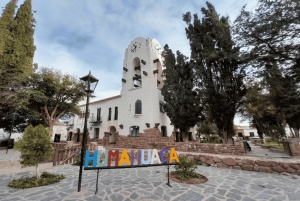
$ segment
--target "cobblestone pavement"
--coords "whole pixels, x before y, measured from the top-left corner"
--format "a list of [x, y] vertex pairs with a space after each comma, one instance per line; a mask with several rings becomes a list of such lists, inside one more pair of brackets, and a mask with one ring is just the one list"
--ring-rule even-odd
[[8, 149], [8, 153], [6, 155], [6, 149], [4, 150], [5, 149], [1, 150], [0, 151], [0, 162], [3, 161], [10, 161], [8, 160], [13, 161], [20, 160], [20, 152], [18, 151], [16, 151], [12, 149]]
[[[253, 156], [257, 157], [272, 158], [291, 158], [291, 156], [284, 153], [280, 153], [274, 152], [269, 151], [269, 149], [261, 148], [260, 146], [256, 145], [250, 141], [248, 141], [248, 142], [251, 147], [251, 151], [246, 154], [245, 156]], [[299, 199], [300, 201], [300, 198]]]
[[64, 174], [67, 178], [58, 183], [46, 186], [22, 190], [14, 189], [7, 186], [10, 180], [19, 178], [23, 176], [34, 176], [34, 172], [23, 172], [15, 174], [8, 174], [0, 175], [0, 200], [10, 201], [29, 200], [50, 201], [97, 200], [127, 201], [131, 200], [144, 201], [156, 200], [193, 201], [207, 200], [211, 201], [216, 200], [225, 200], [229, 201], [236, 200], [248, 201], [255, 200], [267, 200], [274, 201], [295, 200], [299, 201], [300, 197], [300, 177], [293, 175], [288, 176], [276, 174], [272, 174], [230, 169], [221, 169], [212, 167], [198, 166], [197, 171], [207, 177], [209, 181], [202, 184], [192, 185], [176, 183], [171, 181], [172, 188], [166, 185], [167, 178], [165, 177], [167, 170], [165, 167], [151, 167], [131, 169], [120, 169], [102, 170], [99, 175], [99, 189], [97, 195], [95, 195], [96, 172], [92, 170], [84, 171], [82, 183], [81, 192], [77, 192], [79, 166], [65, 165], [52, 168], [49, 171], [53, 173]]

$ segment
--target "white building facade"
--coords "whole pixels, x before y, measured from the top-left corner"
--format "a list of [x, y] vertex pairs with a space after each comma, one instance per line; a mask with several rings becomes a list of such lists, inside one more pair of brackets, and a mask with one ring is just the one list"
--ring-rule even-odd
[[104, 136], [104, 132], [110, 133], [109, 138], [109, 143], [113, 143], [117, 140], [115, 134], [137, 136], [146, 129], [156, 127], [160, 130], [163, 136], [171, 136], [173, 129], [170, 120], [163, 110], [164, 99], [160, 92], [163, 85], [163, 81], [162, 72], [164, 68], [163, 66], [162, 47], [156, 39], [147, 39], [140, 37], [133, 40], [125, 51], [123, 65], [120, 69], [123, 71], [123, 77], [119, 79], [122, 83], [122, 87], [120, 95], [92, 102], [89, 105], [89, 112], [86, 113], [85, 109], [86, 105], [79, 105], [82, 115], [77, 115], [70, 119], [69, 124], [69, 132], [76, 133], [83, 132], [85, 114], [88, 114], [88, 129], [90, 133], [90, 138], [97, 138], [102, 139]]

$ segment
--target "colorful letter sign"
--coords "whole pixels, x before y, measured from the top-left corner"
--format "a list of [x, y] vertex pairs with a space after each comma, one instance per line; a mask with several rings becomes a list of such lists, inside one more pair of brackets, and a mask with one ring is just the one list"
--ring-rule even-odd
[[[179, 159], [177, 154], [174, 148], [171, 148], [170, 151], [166, 149], [163, 149], [158, 152], [158, 150], [156, 149], [148, 149], [147, 152], [147, 158], [145, 158], [145, 154], [144, 150], [139, 150], [137, 151], [131, 150], [130, 155], [126, 149], [122, 150], [122, 152], [120, 158], [119, 157], [119, 150], [112, 151], [111, 149], [110, 151], [106, 150], [105, 153], [104, 159], [105, 160], [101, 161], [101, 156], [102, 154], [100, 150], [95, 150], [93, 156], [90, 156], [90, 150], [86, 151], [86, 153], [84, 167], [89, 167], [89, 161], [92, 161], [92, 167], [110, 167], [111, 165], [112, 160], [114, 157], [114, 165], [117, 166], [124, 166], [142, 165], [170, 163], [176, 162], [179, 163]], [[169, 158], [164, 159], [164, 154], [168, 154]]]

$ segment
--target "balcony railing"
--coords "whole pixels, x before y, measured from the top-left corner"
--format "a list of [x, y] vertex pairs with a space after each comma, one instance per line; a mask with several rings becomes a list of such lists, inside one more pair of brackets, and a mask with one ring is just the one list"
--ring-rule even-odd
[[97, 119], [97, 118], [92, 117], [89, 119], [89, 123], [93, 126], [96, 126], [100, 124], [101, 122], [102, 124], [102, 120], [101, 119]]

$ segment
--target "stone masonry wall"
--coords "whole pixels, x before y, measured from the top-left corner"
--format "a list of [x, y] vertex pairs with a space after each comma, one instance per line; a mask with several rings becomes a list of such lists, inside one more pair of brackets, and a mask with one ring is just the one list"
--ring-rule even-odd
[[292, 138], [288, 140], [289, 142], [291, 152], [292, 156], [300, 156], [300, 139], [298, 138]]
[[278, 160], [272, 159], [257, 158], [233, 156], [229, 156], [214, 155], [214, 156], [206, 154], [179, 153], [179, 157], [185, 155], [190, 159], [202, 160], [203, 165], [211, 166], [221, 168], [225, 168], [245, 170], [251, 171], [271, 173], [290, 174], [296, 174], [300, 175], [300, 160], [290, 160], [282, 159]]
[[[168, 149], [174, 147], [178, 151], [186, 151], [202, 153], [224, 154], [235, 155], [244, 155], [245, 153], [244, 146], [242, 141], [236, 141], [234, 145], [232, 144], [215, 144], [199, 143], [199, 141], [181, 142], [175, 142], [175, 135], [168, 137], [162, 137], [158, 128], [154, 128], [144, 130], [144, 133], [140, 133], [139, 136], [140, 137], [124, 136], [116, 134], [116, 148], [121, 148], [144, 149], [157, 149], [166, 148]], [[106, 133], [104, 139], [104, 145], [108, 145], [108, 141], [109, 133]]]

